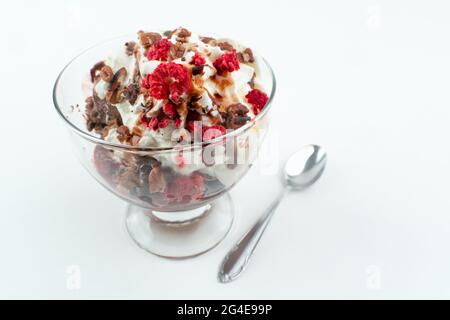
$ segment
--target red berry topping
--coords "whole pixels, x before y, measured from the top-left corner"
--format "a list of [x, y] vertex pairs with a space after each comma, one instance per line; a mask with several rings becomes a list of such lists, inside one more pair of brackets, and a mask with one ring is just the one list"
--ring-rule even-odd
[[146, 76], [142, 81], [142, 87], [148, 90], [152, 97], [158, 99], [170, 99], [175, 103], [179, 102], [180, 97], [190, 88], [190, 81], [189, 74], [186, 68], [182, 65], [171, 62], [166, 63], [161, 63], [154, 71], [154, 72]]
[[269, 99], [267, 95], [263, 92], [257, 89], [252, 89], [246, 96], [247, 101], [253, 106], [253, 110], [255, 115], [257, 115], [264, 107], [268, 101]]
[[196, 66], [201, 66], [205, 64], [206, 62], [205, 58], [198, 52], [195, 52], [195, 54], [192, 59], [191, 64], [194, 64]]
[[160, 40], [153, 44], [153, 46], [148, 50], [147, 55], [148, 60], [167, 60], [170, 48], [171, 48], [172, 44], [169, 40], [164, 38]]
[[147, 125], [147, 127], [154, 130], [158, 125], [158, 119], [155, 117], [151, 117], [153, 118], [150, 118], [146, 125]]
[[162, 108], [163, 111], [166, 116], [171, 119], [174, 119], [176, 116], [177, 115], [175, 107], [172, 103], [168, 102]]
[[168, 198], [174, 202], [188, 202], [192, 200], [197, 200], [202, 198], [205, 191], [205, 185], [203, 176], [197, 173], [194, 173], [189, 176], [180, 176], [176, 177], [170, 185], [166, 194], [167, 198]]
[[217, 69], [218, 73], [231, 72], [235, 71], [240, 69], [239, 61], [237, 56], [235, 50], [233, 50], [225, 53], [214, 61], [213, 66]]
[[164, 128], [168, 126], [170, 122], [170, 119], [168, 118], [164, 118], [162, 119], [158, 122], [158, 126], [160, 129]]
[[211, 126], [204, 126], [202, 132], [203, 132], [202, 137], [203, 135], [203, 141], [206, 141], [215, 139], [221, 136], [226, 134], [227, 132], [226, 128], [220, 125], [215, 125]]

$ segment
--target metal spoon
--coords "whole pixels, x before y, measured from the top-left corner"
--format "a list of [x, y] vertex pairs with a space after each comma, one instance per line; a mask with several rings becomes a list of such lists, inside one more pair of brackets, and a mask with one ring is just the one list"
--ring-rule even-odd
[[326, 153], [323, 148], [315, 145], [309, 145], [303, 147], [293, 154], [288, 160], [285, 165], [284, 172], [284, 186], [283, 191], [267, 210], [264, 214], [246, 234], [229, 252], [222, 262], [218, 275], [219, 281], [224, 283], [229, 282], [235, 279], [240, 275], [247, 265], [257, 245], [283, 197], [291, 190], [299, 190], [307, 188], [316, 182], [323, 172], [325, 168], [327, 157]]

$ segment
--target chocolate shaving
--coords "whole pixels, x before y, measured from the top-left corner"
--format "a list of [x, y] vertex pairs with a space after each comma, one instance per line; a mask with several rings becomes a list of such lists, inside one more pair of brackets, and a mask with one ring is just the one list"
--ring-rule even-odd
[[192, 75], [194, 75], [194, 76], [203, 74], [204, 66], [204, 65], [200, 66], [194, 66], [192, 69]]
[[253, 89], [255, 88], [255, 83], [256, 73], [254, 72], [250, 81], [248, 82], [249, 86]]
[[121, 125], [123, 124], [121, 116], [117, 108], [109, 103], [105, 100], [100, 98], [96, 95], [95, 95], [86, 99], [86, 108], [85, 115], [87, 123], [87, 129], [90, 131], [95, 130], [96, 132], [100, 132], [106, 127], [114, 124]]
[[96, 80], [98, 76], [98, 72], [100, 72], [100, 71], [105, 65], [104, 61], [99, 61], [101, 62], [98, 62], [91, 68], [90, 73], [91, 81], [93, 84]]
[[168, 38], [171, 38], [172, 36], [176, 31], [176, 29], [174, 30], [168, 30], [164, 32], [163, 33], [164, 36]]
[[140, 89], [140, 87], [138, 83], [132, 83], [126, 87], [124, 94], [125, 94], [125, 98], [128, 99], [129, 103], [132, 105], [134, 105], [139, 95]]
[[99, 74], [101, 79], [106, 82], [111, 82], [113, 78], [114, 74], [112, 68], [106, 65], [104, 65], [101, 69]]
[[245, 105], [239, 103], [228, 106], [227, 111], [226, 120], [226, 124], [227, 128], [233, 129], [233, 130], [241, 127], [247, 123], [250, 119], [251, 118], [246, 115], [250, 111], [249, 110]]
[[106, 101], [113, 104], [120, 103], [124, 97], [125, 90], [122, 87], [124, 83], [125, 79], [127, 75], [127, 70], [123, 67], [117, 71], [114, 75], [110, 85], [106, 94]]

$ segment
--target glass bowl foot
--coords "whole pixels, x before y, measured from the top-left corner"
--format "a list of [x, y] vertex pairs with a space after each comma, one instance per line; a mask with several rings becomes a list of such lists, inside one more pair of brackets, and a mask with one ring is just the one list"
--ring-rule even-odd
[[234, 209], [232, 199], [228, 193], [208, 205], [192, 210], [177, 212], [158, 212], [132, 205], [128, 205], [126, 220], [127, 231], [136, 244], [141, 248], [153, 254], [164, 257], [171, 258], [186, 258], [196, 256], [206, 252], [216, 246], [223, 240], [230, 230], [234, 219]]

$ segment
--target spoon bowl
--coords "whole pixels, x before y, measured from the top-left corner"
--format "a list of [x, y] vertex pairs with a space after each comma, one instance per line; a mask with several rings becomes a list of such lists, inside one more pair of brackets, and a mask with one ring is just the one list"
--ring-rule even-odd
[[308, 187], [317, 181], [322, 174], [325, 168], [327, 159], [327, 155], [325, 151], [322, 147], [315, 145], [308, 145], [303, 147], [289, 157], [289, 158], [285, 165], [284, 172], [284, 182], [291, 187], [295, 189], [303, 189]]

